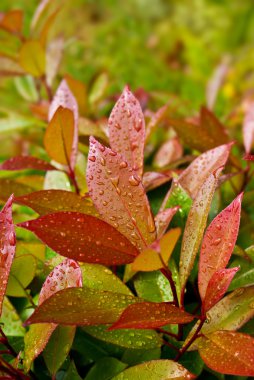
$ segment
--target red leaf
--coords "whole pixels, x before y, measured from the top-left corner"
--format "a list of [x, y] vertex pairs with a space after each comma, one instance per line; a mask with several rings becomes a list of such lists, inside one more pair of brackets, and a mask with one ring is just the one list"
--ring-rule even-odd
[[37, 219], [21, 223], [18, 226], [25, 228], [33, 232], [46, 244], [51, 248], [60, 254], [78, 261], [86, 262], [101, 263], [107, 265], [113, 265], [129, 263], [133, 261], [138, 252], [136, 248], [121, 234], [114, 228], [105, 222], [92, 216], [75, 212], [59, 212], [45, 215]]
[[87, 214], [90, 214], [98, 217], [99, 215], [92, 203], [89, 199], [81, 197], [75, 193], [69, 191], [61, 190], [56, 190], [53, 189], [49, 190], [43, 190], [31, 193], [24, 196], [16, 197], [13, 202], [20, 204], [25, 205], [31, 208], [39, 214], [43, 215], [56, 212], [57, 211], [74, 211]]
[[226, 267], [234, 248], [238, 233], [240, 220], [241, 204], [243, 194], [241, 193], [231, 204], [215, 217], [207, 229], [204, 236], [201, 248], [199, 263], [198, 281], [199, 291], [202, 300], [204, 299], [207, 287], [210, 280], [215, 272]]
[[206, 365], [210, 368], [218, 372], [225, 374], [229, 374], [241, 376], [254, 376], [254, 338], [248, 335], [240, 333], [228, 331], [217, 331], [204, 337], [199, 344], [199, 352]]
[[56, 170], [56, 168], [47, 162], [32, 156], [17, 156], [7, 160], [0, 165], [0, 170], [8, 170], [12, 171], [19, 170], [32, 169], [45, 171], [52, 170]]
[[142, 303], [133, 304], [127, 307], [123, 312], [120, 317], [109, 329], [110, 330], [130, 328], [141, 329], [154, 329], [169, 324], [187, 323], [192, 321], [194, 317], [180, 309], [169, 303], [164, 302], [160, 303], [146, 302], [140, 302]]
[[145, 123], [143, 113], [139, 102], [126, 86], [122, 94], [113, 109], [109, 118], [108, 125], [109, 123], [109, 134], [110, 144], [113, 150], [122, 155], [133, 169], [136, 170], [136, 173], [141, 176], [143, 172], [144, 143], [145, 139]]
[[188, 192], [190, 196], [194, 199], [197, 195], [198, 191], [201, 186], [211, 173], [215, 172], [218, 168], [224, 166], [228, 158], [232, 144], [232, 143], [219, 146], [204, 153], [197, 157], [182, 173], [179, 178], [179, 182], [184, 189]]
[[5, 201], [9, 198], [12, 193], [16, 196], [22, 196], [22, 195], [30, 193], [34, 191], [34, 188], [31, 187], [22, 183], [16, 182], [8, 179], [2, 178], [0, 180], [0, 199]]
[[73, 113], [74, 117], [74, 133], [72, 145], [72, 151], [70, 161], [71, 168], [73, 169], [75, 165], [78, 147], [78, 117], [79, 119], [78, 110], [78, 105], [76, 100], [69, 88], [67, 82], [63, 79], [57, 90], [53, 100], [51, 104], [50, 103], [48, 118], [50, 122], [55, 113], [60, 106], [70, 109]]
[[251, 151], [254, 139], [254, 102], [252, 102], [248, 104], [248, 107], [244, 118], [243, 127], [243, 138], [245, 150], [248, 155]]
[[87, 184], [89, 189], [89, 193], [98, 211], [105, 221], [113, 226], [117, 229], [125, 236], [141, 251], [154, 241], [156, 236], [154, 221], [146, 195], [139, 176], [136, 173], [121, 156], [110, 149], [106, 148], [91, 137], [90, 140], [90, 147], [88, 159], [87, 174]]
[[149, 191], [154, 189], [168, 182], [172, 179], [173, 172], [170, 172], [170, 170], [167, 174], [156, 172], [148, 172], [144, 173], [142, 182], [144, 187], [146, 191]]
[[160, 168], [170, 164], [172, 162], [177, 160], [181, 158], [183, 154], [183, 149], [177, 137], [174, 137], [162, 144], [160, 148], [156, 154], [154, 160], [154, 165]]
[[175, 214], [179, 209], [179, 206], [174, 206], [176, 207], [165, 209], [167, 210], [161, 211], [155, 216], [155, 223], [157, 234], [157, 239], [159, 239], [163, 236], [167, 229], [172, 219]]
[[208, 284], [205, 296], [202, 305], [202, 309], [204, 313], [204, 314], [214, 306], [223, 296], [226, 292], [235, 274], [239, 269], [238, 267], [234, 268], [226, 269], [221, 269], [215, 272], [211, 278]]
[[16, 242], [16, 238], [12, 216], [12, 212], [13, 194], [8, 200], [4, 207], [0, 213], [0, 316], [2, 312], [2, 306], [3, 300], [6, 290], [7, 284], [12, 263], [15, 254]]

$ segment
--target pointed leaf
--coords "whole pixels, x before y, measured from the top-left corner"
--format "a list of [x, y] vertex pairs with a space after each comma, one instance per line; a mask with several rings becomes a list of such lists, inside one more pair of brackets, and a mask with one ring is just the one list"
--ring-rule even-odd
[[[70, 90], [66, 80], [62, 80], [57, 90], [53, 100], [50, 105], [49, 112], [48, 116], [49, 122], [53, 119], [54, 115], [59, 107], [66, 108], [73, 112], [74, 122], [74, 128], [73, 135], [71, 140], [72, 146], [72, 150], [70, 156], [70, 164], [72, 169], [74, 169], [78, 148], [78, 117], [79, 119], [78, 110], [78, 106], [77, 102], [75, 98]], [[65, 128], [64, 124], [63, 125]]]
[[196, 377], [179, 364], [171, 360], [152, 360], [154, 361], [149, 361], [129, 368], [125, 370], [121, 373], [113, 378], [112, 380], [148, 380], [146, 379], [153, 380], [170, 380], [174, 379], [181, 380], [190, 380]]
[[227, 132], [224, 125], [218, 120], [214, 113], [213, 113], [208, 109], [205, 107], [201, 107], [200, 116], [200, 124], [202, 128], [207, 129], [210, 135], [214, 140], [217, 146], [217, 144], [227, 143], [229, 139]]
[[174, 228], [169, 231], [161, 238], [159, 242], [160, 250], [163, 261], [167, 264], [172, 254], [176, 244], [181, 234], [181, 229], [179, 228]]
[[126, 86], [119, 99], [113, 109], [109, 118], [108, 124], [109, 126], [109, 138], [112, 149], [123, 156], [138, 175], [142, 176], [143, 170], [144, 145], [145, 137], [145, 123], [143, 113], [139, 102]]
[[2, 313], [0, 320], [1, 324], [3, 324], [2, 329], [6, 336], [16, 336], [14, 337], [24, 336], [25, 332], [25, 330], [23, 326], [22, 325], [22, 321], [19, 316], [17, 312], [7, 297], [5, 297], [3, 302]]
[[171, 288], [169, 283], [165, 276], [159, 271], [155, 271], [151, 272], [139, 272], [134, 278], [133, 283], [134, 281], [134, 286], [138, 296], [148, 301], [155, 302], [169, 302], [173, 301], [173, 297]]
[[241, 193], [231, 204], [215, 217], [207, 229], [202, 243], [199, 262], [198, 283], [201, 299], [204, 299], [208, 284], [214, 273], [218, 270], [225, 268], [232, 254], [237, 237], [240, 223], [241, 205], [243, 194]]
[[71, 162], [71, 158], [73, 146], [74, 132], [74, 118], [73, 113], [70, 109], [60, 106], [56, 111], [49, 123], [44, 137], [44, 145], [47, 152], [52, 159], [62, 164], [67, 165]]
[[248, 335], [240, 333], [227, 331], [217, 331], [204, 337], [199, 343], [199, 352], [206, 365], [210, 368], [220, 373], [242, 376], [254, 376], [254, 338]]
[[172, 176], [173, 172], [168, 172], [167, 174], [156, 172], [148, 172], [144, 173], [142, 181], [144, 187], [146, 191], [149, 191], [154, 189], [168, 182], [172, 179]]
[[16, 238], [12, 216], [12, 212], [13, 194], [8, 200], [4, 207], [0, 213], [0, 317], [2, 312], [2, 305], [7, 286], [10, 271], [12, 263], [15, 253], [16, 242]]
[[247, 111], [244, 118], [243, 125], [243, 138], [245, 150], [245, 151], [248, 155], [251, 151], [254, 139], [254, 104], [253, 102], [249, 104]]
[[127, 307], [123, 312], [120, 317], [109, 329], [110, 330], [126, 328], [145, 329], [153, 329], [158, 328], [164, 326], [168, 324], [172, 324], [187, 323], [192, 321], [194, 317], [180, 309], [169, 303], [163, 303], [141, 302], [143, 303], [134, 304]]
[[7, 160], [0, 165], [0, 170], [7, 170], [12, 171], [21, 170], [32, 169], [46, 171], [51, 170], [55, 170], [57, 169], [47, 162], [32, 156], [17, 156]]
[[45, 54], [43, 47], [39, 41], [33, 40], [29, 40], [31, 41], [27, 41], [22, 45], [19, 56], [19, 62], [22, 68], [28, 73], [34, 76], [35, 77], [41, 77], [45, 72], [46, 61]]
[[106, 221], [117, 229], [133, 243], [139, 250], [143, 249], [154, 241], [156, 235], [154, 221], [146, 195], [140, 179], [134, 170], [129, 167], [127, 162], [120, 155], [98, 143], [95, 139], [91, 137], [87, 171], [87, 182], [90, 195], [97, 209], [104, 219]]
[[161, 168], [165, 166], [170, 164], [172, 162], [177, 160], [181, 158], [183, 154], [183, 149], [177, 137], [174, 137], [162, 144], [155, 156], [153, 163], [156, 167]]
[[61, 290], [45, 301], [40, 305], [26, 322], [26, 324], [51, 322], [66, 325], [83, 325], [88, 326], [102, 324], [110, 324], [115, 322], [126, 307], [133, 303], [140, 302], [143, 300], [132, 296], [105, 291], [100, 291], [83, 287], [84, 288], [72, 288]]
[[208, 177], [210, 175], [220, 167], [224, 166], [228, 158], [232, 144], [233, 143], [222, 145], [216, 148], [209, 150], [199, 156], [186, 168], [180, 176], [178, 181], [181, 185], [188, 193], [194, 200], [197, 195], [199, 189], [203, 183]]
[[226, 292], [235, 274], [239, 269], [239, 268], [235, 267], [237, 268], [225, 269], [221, 269], [215, 272], [212, 276], [208, 284], [203, 302], [202, 307], [202, 308], [204, 312], [205, 313], [213, 307], [223, 296]]
[[26, 222], [20, 223], [19, 226], [27, 229], [33, 232], [45, 243], [52, 249], [63, 256], [69, 257], [82, 262], [99, 262], [106, 265], [112, 265], [128, 263], [132, 262], [134, 258], [138, 253], [135, 247], [121, 234], [114, 228], [105, 222], [90, 215], [83, 214], [76, 212], [59, 212], [45, 215], [37, 219]]
[[31, 208], [39, 214], [42, 215], [53, 213], [57, 211], [75, 211], [81, 213], [89, 214], [98, 217], [99, 215], [92, 203], [89, 199], [81, 197], [75, 193], [69, 191], [61, 190], [53, 190], [43, 190], [31, 193], [25, 196], [17, 197], [15, 199], [15, 203], [25, 205]]
[[211, 174], [204, 182], [200, 189], [189, 213], [184, 232], [182, 243], [180, 258], [180, 280], [182, 292], [185, 287], [188, 278], [193, 267], [195, 258], [200, 245], [203, 234], [205, 228], [210, 207], [212, 200], [217, 184], [219, 175], [222, 169], [223, 168], [219, 168], [215, 174]]
[[160, 239], [166, 231], [172, 219], [175, 214], [179, 209], [179, 206], [174, 206], [176, 207], [169, 208], [163, 211], [160, 211], [155, 217], [155, 223], [157, 234], [157, 238]]

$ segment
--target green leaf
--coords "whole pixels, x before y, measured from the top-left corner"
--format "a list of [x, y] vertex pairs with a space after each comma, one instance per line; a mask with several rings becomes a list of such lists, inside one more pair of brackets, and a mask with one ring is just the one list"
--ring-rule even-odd
[[24, 116], [11, 112], [13, 113], [8, 113], [7, 117], [0, 118], [0, 135], [5, 134], [3, 135], [8, 135], [12, 136], [13, 132], [19, 132], [29, 128], [40, 127], [44, 127], [45, 123], [34, 118]]
[[161, 348], [145, 349], [141, 349], [137, 350], [137, 349], [130, 348], [125, 350], [124, 354], [122, 357], [122, 361], [126, 363], [131, 366], [133, 366], [137, 364], [152, 360], [160, 359], [161, 353]]
[[35, 41], [30, 40], [32, 41], [26, 41], [23, 45], [20, 51], [19, 62], [23, 69], [28, 73], [36, 77], [40, 77], [44, 74], [45, 70], [46, 63], [45, 52], [42, 46], [39, 41]]
[[168, 281], [163, 274], [159, 271], [155, 271], [151, 272], [141, 272], [136, 275], [134, 279], [134, 283], [135, 289], [139, 297], [140, 297], [148, 301], [157, 302], [168, 302], [173, 301], [173, 297], [172, 293], [171, 288]]
[[254, 285], [254, 267], [253, 263], [248, 262], [246, 259], [240, 257], [234, 260], [233, 260], [230, 266], [231, 267], [236, 267], [236, 266], [240, 267], [239, 271], [237, 272], [232, 281], [230, 285], [228, 290], [231, 291], [241, 287], [246, 286]]
[[173, 379], [182, 380], [186, 379], [190, 380], [196, 377], [189, 372], [183, 367], [179, 364], [171, 360], [153, 360], [155, 361], [146, 362], [133, 367], [127, 369], [118, 375], [111, 379], [114, 380], [169, 380]]
[[64, 376], [63, 380], [82, 380], [82, 379], [79, 375], [76, 368], [75, 363], [72, 361], [69, 366], [67, 371]]
[[53, 189], [60, 190], [64, 190], [71, 191], [71, 188], [70, 181], [66, 173], [58, 171], [48, 171], [46, 174], [44, 182], [44, 189], [47, 190]]
[[28, 255], [23, 255], [15, 258], [12, 265], [10, 275], [8, 282], [6, 293], [8, 296], [19, 297], [26, 297], [26, 293], [25, 291], [26, 287], [30, 284], [33, 279], [35, 275], [36, 269], [36, 260], [34, 256], [27, 254]]
[[7, 297], [5, 297], [3, 303], [2, 314], [0, 319], [0, 323], [4, 325], [3, 326], [2, 329], [6, 336], [13, 336], [17, 337], [20, 336], [24, 336], [25, 330], [23, 326], [22, 327], [22, 322], [17, 312]]
[[109, 380], [114, 376], [123, 371], [127, 366], [126, 364], [112, 357], [105, 357], [96, 362], [96, 363], [90, 370], [85, 378], [85, 380]]
[[91, 326], [84, 329], [85, 331], [98, 339], [123, 347], [128, 348], [141, 349], [145, 349], [143, 348], [149, 349], [153, 348], [160, 347], [162, 343], [161, 339], [155, 331], [151, 330], [143, 330], [127, 329], [111, 331], [107, 331], [108, 326]]
[[58, 370], [62, 365], [68, 355], [72, 345], [76, 330], [76, 327], [70, 326], [58, 326], [53, 333], [50, 338], [44, 350], [43, 355], [46, 365], [51, 375], [55, 375]]

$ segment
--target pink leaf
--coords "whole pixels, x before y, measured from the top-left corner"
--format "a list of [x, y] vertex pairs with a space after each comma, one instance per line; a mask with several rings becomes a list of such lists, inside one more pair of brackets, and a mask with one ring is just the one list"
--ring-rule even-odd
[[165, 209], [167, 210], [161, 211], [155, 216], [155, 223], [157, 234], [157, 239], [159, 239], [163, 236], [167, 229], [172, 219], [175, 214], [179, 209], [179, 206], [174, 206], [176, 207]]
[[19, 170], [32, 169], [45, 171], [52, 170], [56, 170], [56, 168], [47, 162], [32, 156], [17, 156], [7, 160], [0, 165], [0, 170], [7, 170], [12, 171]]
[[113, 150], [122, 155], [127, 161], [131, 167], [135, 170], [138, 175], [142, 176], [143, 170], [144, 145], [145, 137], [145, 123], [143, 113], [139, 102], [126, 86], [122, 94], [113, 109], [109, 118], [108, 125], [109, 123], [109, 134], [110, 144]]
[[97, 209], [105, 221], [113, 226], [131, 241], [131, 243], [141, 250], [154, 241], [156, 237], [155, 227], [149, 204], [140, 178], [136, 173], [121, 156], [110, 149], [106, 148], [91, 137], [90, 140], [90, 147], [88, 159], [87, 174], [87, 183], [90, 195]]
[[184, 311], [169, 303], [164, 302], [160, 303], [150, 302], [143, 302], [130, 305], [124, 310], [120, 317], [109, 329], [110, 330], [130, 328], [141, 329], [153, 329], [161, 327], [165, 325], [170, 324], [187, 323], [192, 321], [194, 317]]
[[66, 80], [62, 80], [57, 90], [53, 100], [49, 108], [48, 120], [51, 121], [55, 113], [60, 106], [70, 109], [73, 113], [74, 117], [74, 133], [72, 145], [72, 151], [70, 161], [71, 168], [73, 169], [75, 165], [78, 147], [78, 117], [79, 119], [78, 110], [78, 105], [76, 100], [68, 86]]
[[244, 119], [243, 124], [243, 138], [245, 150], [248, 155], [251, 151], [254, 139], [254, 102], [251, 102], [248, 106]]
[[168, 182], [172, 179], [172, 175], [173, 173], [174, 172], [170, 171], [166, 174], [157, 172], [148, 172], [144, 173], [142, 182], [144, 187], [146, 191], [149, 191], [154, 189]]
[[204, 313], [204, 314], [208, 311], [223, 297], [227, 290], [235, 274], [239, 269], [238, 267], [234, 268], [226, 269], [221, 269], [215, 272], [209, 282], [207, 288], [205, 296], [202, 305], [202, 309]]
[[0, 316], [2, 312], [2, 306], [3, 300], [6, 290], [7, 284], [12, 263], [15, 254], [16, 242], [16, 238], [12, 216], [12, 212], [13, 194], [8, 200], [0, 213]]
[[154, 165], [160, 168], [170, 164], [172, 162], [177, 160], [181, 158], [183, 154], [183, 149], [177, 137], [174, 137], [167, 141], [163, 144], [162, 145], [156, 154], [154, 160]]
[[200, 187], [209, 175], [215, 171], [220, 167], [224, 166], [228, 158], [232, 144], [233, 143], [229, 143], [217, 147], [206, 152], [202, 154], [193, 161], [182, 173], [179, 178], [179, 182], [181, 185], [189, 194], [194, 200]]
[[45, 215], [37, 219], [21, 223], [18, 226], [25, 228], [33, 232], [46, 244], [51, 248], [60, 254], [78, 261], [86, 262], [99, 263], [107, 265], [118, 265], [132, 262], [138, 253], [137, 249], [120, 233], [114, 228], [105, 222], [90, 215], [83, 214], [76, 212], [58, 212]]
[[237, 237], [239, 228], [241, 208], [241, 203], [243, 195], [242, 192], [231, 204], [215, 217], [207, 229], [204, 236], [201, 248], [199, 264], [198, 280], [199, 292], [202, 300], [204, 298], [208, 284], [213, 275], [217, 270], [225, 268], [233, 251]]

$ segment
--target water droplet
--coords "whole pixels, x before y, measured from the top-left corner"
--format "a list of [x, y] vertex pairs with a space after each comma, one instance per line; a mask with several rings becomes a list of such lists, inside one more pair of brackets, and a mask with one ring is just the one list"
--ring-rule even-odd
[[96, 157], [94, 156], [90, 156], [89, 159], [91, 162], [95, 162], [96, 161]]
[[127, 162], [126, 161], [122, 161], [119, 166], [121, 168], [126, 168], [127, 166]]
[[141, 181], [139, 177], [135, 175], [133, 175], [129, 177], [129, 183], [133, 186], [138, 186], [140, 182]]
[[116, 122], [114, 125], [116, 129], [117, 128], [119, 131], [121, 128], [120, 124]]

